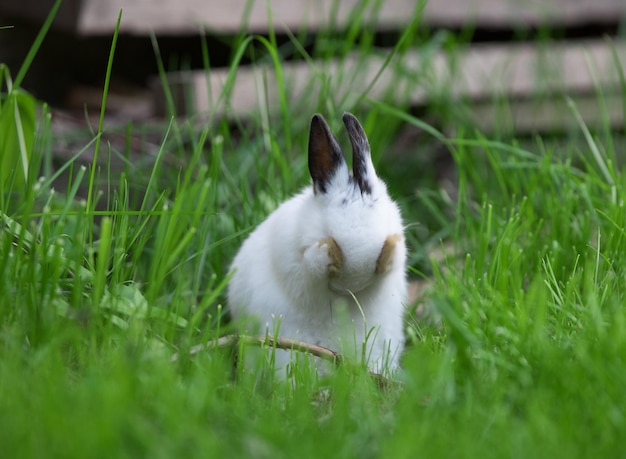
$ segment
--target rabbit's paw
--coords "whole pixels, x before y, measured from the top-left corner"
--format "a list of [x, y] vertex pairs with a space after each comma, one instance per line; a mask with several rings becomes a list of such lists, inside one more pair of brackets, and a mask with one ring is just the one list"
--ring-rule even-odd
[[326, 275], [334, 277], [339, 275], [343, 267], [343, 254], [340, 248], [334, 239], [329, 237], [320, 240], [306, 249], [304, 256], [311, 270], [321, 275]]
[[319, 242], [320, 247], [326, 249], [331, 262], [328, 265], [328, 272], [329, 276], [334, 277], [339, 275], [343, 267], [343, 254], [341, 249], [333, 238], [329, 237], [321, 240]]
[[384, 243], [380, 254], [377, 260], [376, 269], [376, 274], [382, 274], [388, 271], [391, 267], [393, 260], [393, 256], [395, 249], [397, 243], [402, 240], [402, 234], [392, 234], [387, 237]]

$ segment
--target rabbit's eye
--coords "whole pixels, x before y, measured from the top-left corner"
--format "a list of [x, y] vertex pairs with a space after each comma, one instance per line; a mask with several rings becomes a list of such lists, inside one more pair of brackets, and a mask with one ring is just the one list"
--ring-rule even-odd
[[393, 256], [397, 242], [402, 239], [402, 234], [392, 234], [386, 238], [379, 256], [377, 260], [376, 266], [375, 273], [379, 274], [386, 273], [390, 269], [393, 260]]

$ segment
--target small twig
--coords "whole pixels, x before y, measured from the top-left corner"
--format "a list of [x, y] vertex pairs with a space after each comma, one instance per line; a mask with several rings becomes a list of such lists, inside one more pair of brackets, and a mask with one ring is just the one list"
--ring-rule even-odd
[[[217, 348], [232, 347], [240, 344], [255, 346], [271, 346], [278, 349], [293, 350], [305, 352], [338, 365], [342, 362], [342, 356], [336, 352], [324, 347], [288, 338], [273, 337], [264, 335], [260, 336], [238, 335], [233, 334], [224, 336], [206, 343], [194, 346], [189, 351], [189, 355], [194, 355], [204, 350]], [[172, 357], [171, 361], [177, 361], [179, 358], [179, 353], [175, 353]]]
[[[240, 344], [251, 346], [271, 346], [277, 349], [294, 350], [307, 353], [320, 358], [331, 362], [336, 366], [342, 365], [343, 357], [338, 353], [330, 349], [320, 346], [288, 338], [274, 337], [263, 335], [259, 336], [255, 336], [231, 334], [210, 341], [206, 343], [197, 345], [190, 348], [189, 355], [192, 356], [205, 350], [230, 347], [234, 347]], [[384, 390], [388, 390], [401, 387], [401, 383], [388, 378], [380, 374], [369, 371], [369, 374], [380, 389]], [[175, 353], [170, 360], [175, 363], [179, 358], [179, 353]]]

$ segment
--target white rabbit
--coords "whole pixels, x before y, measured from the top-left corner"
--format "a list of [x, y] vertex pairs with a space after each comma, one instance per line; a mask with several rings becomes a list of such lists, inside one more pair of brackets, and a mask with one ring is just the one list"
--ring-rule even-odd
[[[404, 303], [407, 293], [405, 269], [406, 249], [400, 211], [388, 194], [384, 182], [377, 177], [371, 158], [369, 143], [362, 127], [353, 115], [347, 113], [342, 116], [353, 149], [353, 167], [350, 173], [339, 144], [322, 116], [314, 115], [311, 122], [308, 155], [309, 169], [313, 184], [279, 206], [245, 241], [232, 263], [233, 275], [228, 286], [228, 304], [233, 317], [255, 316], [273, 337], [279, 325], [278, 336], [327, 347], [349, 358], [365, 359], [371, 371], [383, 373], [396, 369], [404, 346], [403, 323]], [[288, 364], [290, 357], [288, 351], [276, 354], [276, 366]]]

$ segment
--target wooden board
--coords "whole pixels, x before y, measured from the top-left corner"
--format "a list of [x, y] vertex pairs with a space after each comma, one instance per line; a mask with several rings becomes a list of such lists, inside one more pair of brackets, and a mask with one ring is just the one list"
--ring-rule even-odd
[[[69, 28], [81, 35], [112, 34], [119, 11], [123, 10], [121, 32], [144, 35], [154, 32], [158, 34], [194, 34], [204, 27], [209, 30], [225, 33], [235, 33], [244, 22], [247, 4], [251, 3], [246, 28], [248, 32], [266, 32], [268, 28], [268, 2], [271, 7], [271, 21], [278, 32], [286, 27], [294, 31], [304, 29], [311, 31], [330, 26], [344, 27], [351, 23], [353, 11], [365, 2], [359, 0], [243, 0], [67, 0], [62, 4], [59, 16], [62, 28]], [[461, 26], [471, 24], [482, 26], [514, 27], [546, 24], [563, 26], [598, 22], [615, 24], [626, 18], [626, 0], [429, 0], [423, 10], [423, 23], [433, 26]], [[422, 2], [415, 0], [370, 0], [364, 12], [365, 21], [376, 26], [379, 30], [400, 29], [406, 25]], [[42, 22], [55, 0], [0, 0], [0, 12]]]
[[[202, 25], [210, 30], [233, 33], [240, 29], [249, 0], [180, 0], [163, 2], [155, 9], [153, 0], [84, 0], [84, 6], [78, 29], [79, 33], [105, 33], [113, 30], [119, 9], [124, 8], [123, 31], [144, 34], [152, 30], [161, 33], [178, 33], [198, 30]], [[606, 21], [615, 22], [617, 18], [626, 16], [626, 1], [619, 0], [430, 0], [423, 9], [423, 21], [430, 25], [460, 26], [472, 23], [485, 25], [526, 26], [540, 23], [561, 24], [575, 24], [593, 21]], [[344, 27], [351, 22], [351, 13], [364, 2], [356, 0], [268, 0], [271, 7], [271, 20], [277, 31], [284, 28], [316, 30], [334, 24]], [[371, 6], [365, 9], [366, 22], [375, 24], [379, 30], [401, 28], [406, 25], [422, 2], [414, 0], [384, 0], [379, 8], [376, 1], [370, 1]], [[268, 28], [268, 13], [266, 0], [256, 0], [252, 4], [246, 29], [251, 32], [265, 32]]]
[[[320, 91], [326, 91], [348, 108], [358, 101], [361, 95], [369, 89], [367, 97], [420, 107], [435, 101], [440, 97], [455, 100], [466, 100], [482, 112], [477, 116], [485, 128], [499, 120], [496, 111], [490, 116], [484, 113], [494, 100], [518, 100], [521, 108], [512, 111], [510, 116], [535, 117], [532, 112], [547, 113], [547, 100], [564, 100], [565, 95], [592, 97], [584, 99], [585, 109], [590, 108], [597, 88], [609, 95], [620, 91], [617, 63], [626, 73], [626, 42], [613, 43], [600, 40], [581, 42], [565, 42], [542, 46], [526, 44], [475, 45], [451, 55], [440, 51], [430, 56], [416, 49], [394, 60], [378, 75], [386, 56], [351, 57], [342, 61], [285, 63], [282, 68], [287, 100], [297, 104], [316, 106]], [[270, 111], [279, 107], [279, 86], [275, 70], [270, 66], [240, 67], [230, 80], [227, 69], [217, 69], [210, 72], [184, 72], [170, 74], [171, 87], [187, 113], [211, 113], [220, 116], [244, 117], [267, 106]], [[624, 123], [619, 96], [612, 102], [611, 123]], [[513, 124], [521, 129], [535, 129], [537, 122], [512, 119]], [[563, 103], [552, 109], [562, 112]], [[161, 88], [157, 88], [157, 96], [162, 100]]]
[[566, 132], [570, 130], [580, 132], [580, 127], [576, 118], [575, 111], [579, 114], [585, 125], [592, 128], [602, 128], [606, 126], [623, 129], [625, 125], [623, 98], [621, 93], [609, 91], [603, 94], [602, 99], [596, 94], [573, 93], [566, 97], [558, 97], [536, 100], [522, 98], [518, 99], [512, 99], [506, 103], [498, 104], [482, 102], [468, 105], [468, 109], [472, 124], [481, 131], [487, 133], [496, 131], [502, 133], [519, 135], [525, 134]]

